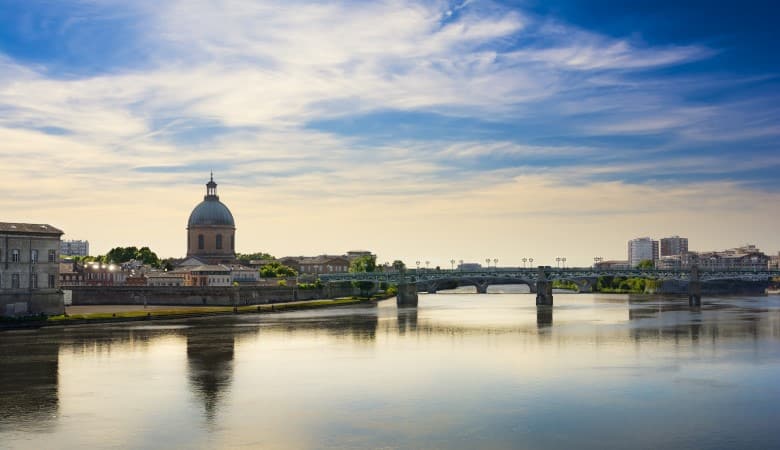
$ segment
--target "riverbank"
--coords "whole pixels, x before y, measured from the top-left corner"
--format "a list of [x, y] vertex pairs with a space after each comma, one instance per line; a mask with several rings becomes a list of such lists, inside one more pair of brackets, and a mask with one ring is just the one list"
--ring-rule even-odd
[[172, 306], [157, 306], [144, 308], [137, 305], [109, 305], [81, 306], [69, 307], [66, 314], [43, 318], [33, 317], [14, 319], [3, 319], [0, 323], [0, 330], [24, 329], [57, 326], [116, 323], [137, 321], [156, 320], [165, 320], [235, 314], [263, 314], [322, 308], [341, 307], [374, 302], [392, 297], [385, 295], [376, 295], [369, 298], [359, 298], [353, 297], [333, 299], [324, 299], [256, 305], [249, 305], [233, 307], [229, 306], [194, 306], [190, 307]]

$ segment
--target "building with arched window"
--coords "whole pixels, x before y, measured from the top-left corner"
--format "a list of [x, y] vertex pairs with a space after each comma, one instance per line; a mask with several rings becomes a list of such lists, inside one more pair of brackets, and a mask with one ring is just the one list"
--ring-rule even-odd
[[231, 211], [220, 201], [216, 191], [217, 185], [211, 176], [210, 181], [206, 184], [207, 190], [204, 200], [195, 207], [189, 217], [187, 229], [187, 258], [194, 258], [210, 264], [227, 263], [235, 261], [235, 223]]

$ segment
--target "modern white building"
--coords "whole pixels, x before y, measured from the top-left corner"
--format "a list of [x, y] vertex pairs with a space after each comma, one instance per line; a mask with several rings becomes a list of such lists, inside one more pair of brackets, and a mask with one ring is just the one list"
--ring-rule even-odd
[[627, 245], [628, 255], [627, 260], [631, 267], [637, 267], [642, 260], [650, 260], [655, 264], [659, 258], [659, 242], [647, 237], [643, 237], [630, 240]]

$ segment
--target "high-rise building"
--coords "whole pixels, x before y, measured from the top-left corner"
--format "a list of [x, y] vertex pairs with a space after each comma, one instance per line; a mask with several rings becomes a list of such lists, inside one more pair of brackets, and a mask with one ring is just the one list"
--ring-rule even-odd
[[628, 251], [628, 262], [631, 267], [637, 267], [642, 260], [650, 260], [655, 264], [659, 257], [659, 242], [647, 237], [643, 237], [630, 240], [627, 245]]
[[67, 256], [89, 256], [89, 242], [86, 240], [62, 240], [60, 243], [60, 255]]
[[676, 256], [681, 255], [688, 252], [688, 239], [677, 236], [671, 236], [673, 237], [662, 238], [660, 241], [660, 257], [671, 256]]

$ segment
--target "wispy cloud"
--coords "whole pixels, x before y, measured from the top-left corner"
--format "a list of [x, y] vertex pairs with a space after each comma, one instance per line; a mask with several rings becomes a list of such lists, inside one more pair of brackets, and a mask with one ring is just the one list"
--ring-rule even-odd
[[[636, 37], [618, 38], [487, 1], [460, 2], [393, 0], [374, 2], [207, 1], [123, 2], [112, 0], [84, 0], [62, 10], [57, 36], [65, 52], [106, 52], [105, 48], [87, 45], [81, 29], [96, 21], [123, 28], [121, 57], [105, 57], [107, 68], [86, 72], [0, 54], [0, 159], [5, 167], [17, 168], [3, 182], [26, 188], [2, 202], [7, 209], [33, 214], [27, 202], [34, 197], [46, 199], [38, 206], [83, 207], [84, 199], [104, 205], [120, 200], [135, 209], [171, 190], [197, 183], [211, 167], [233, 188], [240, 208], [271, 208], [276, 214], [292, 214], [292, 210], [271, 205], [269, 199], [280, 199], [288, 205], [330, 205], [333, 215], [316, 208], [321, 217], [336, 218], [352, 205], [411, 205], [412, 211], [442, 211], [455, 221], [468, 216], [482, 203], [540, 214], [574, 202], [586, 213], [588, 198], [604, 198], [599, 211], [623, 211], [630, 195], [642, 195], [681, 210], [685, 207], [669, 198], [687, 190], [696, 200], [705, 197], [699, 187], [727, 189], [734, 198], [758, 195], [733, 174], [779, 164], [771, 158], [759, 163], [736, 159], [734, 151], [723, 151], [723, 143], [759, 145], [765, 153], [779, 133], [776, 95], [710, 97], [739, 84], [746, 91], [773, 79], [760, 74], [749, 77], [702, 73], [666, 74], [662, 71], [719, 57], [720, 50], [699, 44], [651, 45]], [[405, 122], [376, 118], [386, 138], [376, 140], [365, 130], [313, 129], [310, 124], [326, 120], [347, 122], [388, 111], [412, 115], [420, 132], [411, 135]], [[195, 195], [169, 193], [168, 202], [182, 202], [176, 214], [185, 215]], [[434, 130], [424, 122], [436, 117], [458, 118]], [[538, 203], [517, 202], [530, 182]], [[261, 228], [265, 215], [248, 211], [249, 226]], [[109, 224], [112, 218], [90, 207], [91, 219]], [[166, 237], [167, 253], [176, 255], [175, 237]], [[734, 209], [739, 201], [712, 205]], [[176, 217], [171, 210], [159, 211], [161, 217]], [[474, 132], [456, 128], [471, 123]]]

